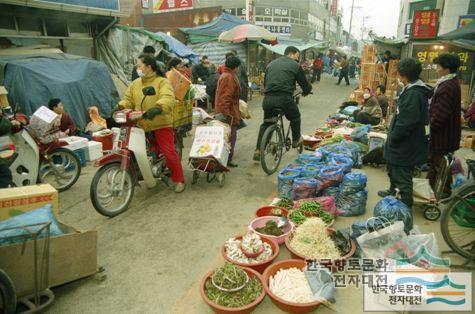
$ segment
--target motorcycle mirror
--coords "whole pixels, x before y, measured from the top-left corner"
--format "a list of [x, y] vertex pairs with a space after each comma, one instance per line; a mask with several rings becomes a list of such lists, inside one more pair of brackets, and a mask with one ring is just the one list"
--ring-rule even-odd
[[154, 87], [150, 86], [148, 87], [146, 87], [142, 89], [142, 93], [143, 91], [144, 96], [149, 96], [156, 95], [156, 91], [155, 91]]

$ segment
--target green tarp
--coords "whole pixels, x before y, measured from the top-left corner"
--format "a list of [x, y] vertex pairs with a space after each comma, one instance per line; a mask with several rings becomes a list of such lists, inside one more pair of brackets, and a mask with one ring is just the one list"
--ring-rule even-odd
[[466, 27], [459, 28], [455, 30], [445, 34], [439, 36], [440, 39], [447, 40], [475, 40], [475, 22], [472, 22], [465, 26]]
[[164, 38], [157, 34], [144, 29], [138, 28], [122, 25], [115, 25], [114, 28], [125, 31], [128, 31], [145, 35], [152, 39], [157, 41], [160, 42], [165, 49], [168, 50], [168, 46]]

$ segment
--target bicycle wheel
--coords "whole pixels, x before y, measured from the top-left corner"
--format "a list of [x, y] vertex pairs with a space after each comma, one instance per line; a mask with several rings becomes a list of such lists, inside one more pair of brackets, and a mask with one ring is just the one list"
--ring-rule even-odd
[[261, 165], [265, 173], [269, 175], [273, 174], [278, 168], [280, 164], [283, 152], [284, 142], [278, 123], [268, 127], [265, 132], [262, 139], [260, 147], [261, 157]]
[[16, 295], [15, 288], [12, 281], [8, 275], [4, 271], [0, 269], [0, 313], [10, 314], [14, 314], [16, 309]]
[[475, 185], [470, 185], [459, 191], [448, 205], [446, 210], [443, 212], [441, 220], [441, 231], [444, 239], [452, 250], [462, 256], [470, 260], [475, 260]]

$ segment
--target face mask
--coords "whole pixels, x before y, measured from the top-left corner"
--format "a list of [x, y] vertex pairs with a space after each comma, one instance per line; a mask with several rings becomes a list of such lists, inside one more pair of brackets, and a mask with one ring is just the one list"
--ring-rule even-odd
[[144, 77], [145, 75], [145, 74], [142, 70], [138, 69], [137, 68], [137, 73], [139, 77]]
[[363, 94], [364, 99], [369, 99], [370, 98], [370, 94], [368, 93], [364, 93], [366, 94]]

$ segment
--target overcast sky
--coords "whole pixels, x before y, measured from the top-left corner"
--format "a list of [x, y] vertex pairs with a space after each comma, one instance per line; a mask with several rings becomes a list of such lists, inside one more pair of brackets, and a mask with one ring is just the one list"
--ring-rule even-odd
[[[369, 18], [365, 20], [365, 28], [368, 27], [372, 29], [378, 35], [389, 37], [397, 35], [397, 25], [399, 17], [400, 5], [400, 0], [354, 0], [355, 7], [360, 7], [359, 9], [355, 9], [353, 15], [352, 35], [357, 37], [359, 40], [361, 37], [361, 29], [363, 17], [368, 16]], [[348, 31], [350, 22], [351, 8], [352, 0], [339, 0], [339, 6], [343, 8], [343, 23], [344, 29]]]

